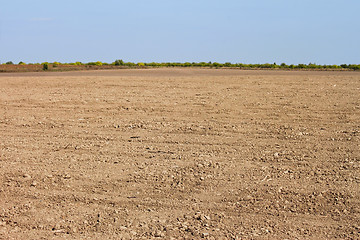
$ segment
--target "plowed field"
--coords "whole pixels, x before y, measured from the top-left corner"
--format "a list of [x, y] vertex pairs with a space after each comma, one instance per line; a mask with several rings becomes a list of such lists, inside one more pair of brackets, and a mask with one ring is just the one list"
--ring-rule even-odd
[[56, 73], [0, 73], [0, 239], [285, 239], [360, 239], [360, 72], [262, 71], [195, 69], [139, 69]]

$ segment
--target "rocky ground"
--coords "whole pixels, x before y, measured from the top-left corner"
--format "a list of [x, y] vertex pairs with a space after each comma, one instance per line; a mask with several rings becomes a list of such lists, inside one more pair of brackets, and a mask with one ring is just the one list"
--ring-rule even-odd
[[0, 239], [360, 239], [360, 72], [248, 71], [241, 70], [181, 69], [141, 69], [130, 70], [53, 73], [0, 74]]

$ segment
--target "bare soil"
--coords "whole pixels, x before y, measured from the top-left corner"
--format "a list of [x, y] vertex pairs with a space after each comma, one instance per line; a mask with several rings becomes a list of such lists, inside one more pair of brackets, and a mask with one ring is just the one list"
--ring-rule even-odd
[[193, 69], [140, 69], [55, 73], [0, 73], [0, 239], [284, 239], [360, 239], [360, 72], [260, 71]]

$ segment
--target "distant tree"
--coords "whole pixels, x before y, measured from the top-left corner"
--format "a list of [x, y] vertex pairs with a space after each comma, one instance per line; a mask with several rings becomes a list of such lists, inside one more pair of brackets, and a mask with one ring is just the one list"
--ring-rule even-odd
[[304, 64], [299, 64], [298, 63], [297, 68], [304, 69], [302, 68], [306, 68], [308, 67]]
[[27, 65], [23, 62], [21, 61], [17, 64], [20, 65]]
[[48, 63], [43, 63], [43, 70], [46, 71], [47, 71], [49, 67], [48, 68]]
[[268, 63], [263, 64], [259, 65], [260, 68], [272, 68], [272, 64]]
[[314, 64], [316, 63], [309, 63], [307, 67], [311, 69], [315, 69], [320, 67], [321, 66]]
[[121, 59], [119, 60], [115, 60], [114, 65], [117, 66], [123, 66], [124, 65], [124, 61]]
[[204, 62], [200, 62], [198, 65], [198, 66], [203, 67], [209, 66], [209, 63]]
[[281, 63], [280, 67], [281, 66], [283, 68], [287, 68], [288, 67], [285, 63]]
[[215, 62], [211, 64], [213, 65], [212, 66], [217, 68], [222, 66], [220, 65], [222, 64]]
[[358, 70], [360, 70], [360, 65], [352, 64], [350, 66], [349, 64], [349, 69]]
[[13, 65], [13, 62], [11, 61], [6, 62], [7, 65]]

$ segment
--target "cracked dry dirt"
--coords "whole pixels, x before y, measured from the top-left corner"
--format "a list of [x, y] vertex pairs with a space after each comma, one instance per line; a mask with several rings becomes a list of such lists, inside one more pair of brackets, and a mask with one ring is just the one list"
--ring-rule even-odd
[[271, 239], [360, 239], [360, 234], [360, 149], [360, 72], [260, 71], [196, 69], [144, 69], [132, 70], [55, 73], [0, 74], [0, 239]]

